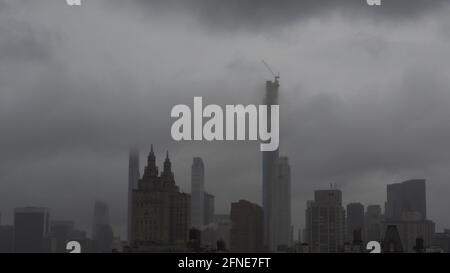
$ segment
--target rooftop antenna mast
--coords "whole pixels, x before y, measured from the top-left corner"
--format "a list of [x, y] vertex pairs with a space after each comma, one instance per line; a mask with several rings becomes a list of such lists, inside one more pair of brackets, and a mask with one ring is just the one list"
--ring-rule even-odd
[[278, 81], [280, 78], [280, 73], [278, 72], [277, 74], [273, 72], [273, 71], [267, 63], [263, 60], [262, 61], [264, 65], [273, 76], [275, 79], [275, 81]]

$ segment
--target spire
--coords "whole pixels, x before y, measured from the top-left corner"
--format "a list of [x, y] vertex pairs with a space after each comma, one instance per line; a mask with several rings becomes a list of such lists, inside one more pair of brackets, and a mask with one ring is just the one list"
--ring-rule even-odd
[[151, 147], [148, 157], [150, 163], [150, 159], [154, 159], [152, 160], [156, 159], [154, 152], [153, 145], [153, 144], [151, 144]]
[[166, 154], [166, 158], [164, 162], [163, 176], [164, 176], [171, 179], [170, 180], [174, 179], [173, 178], [173, 174], [171, 168], [171, 163], [169, 157], [169, 153], [167, 150]]
[[147, 159], [147, 165], [145, 173], [146, 176], [157, 176], [158, 172], [158, 169], [156, 165], [156, 159], [153, 148], [153, 143], [151, 146], [151, 149]]
[[164, 163], [164, 170], [168, 169], [166, 170], [171, 171], [171, 163], [169, 157], [169, 153], [167, 150], [166, 155], [166, 157]]

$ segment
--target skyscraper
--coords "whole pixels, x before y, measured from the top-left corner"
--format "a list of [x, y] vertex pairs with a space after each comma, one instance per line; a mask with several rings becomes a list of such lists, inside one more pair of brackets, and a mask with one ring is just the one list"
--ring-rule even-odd
[[366, 210], [365, 217], [364, 230], [365, 228], [365, 237], [367, 242], [374, 241], [381, 241], [382, 235], [382, 224], [383, 218], [381, 206], [377, 205], [369, 205]]
[[386, 218], [383, 224], [385, 230], [390, 226], [395, 226], [398, 231], [401, 241], [403, 247], [403, 251], [408, 252], [415, 252], [414, 246], [415, 247], [417, 239], [419, 239], [424, 242], [424, 247], [430, 247], [435, 229], [434, 223], [426, 218], [426, 187], [424, 179], [415, 179], [400, 183], [387, 185], [387, 199], [385, 213]]
[[162, 173], [160, 175], [156, 162], [153, 146], [148, 156], [144, 173], [138, 184], [138, 188], [133, 191], [133, 221], [131, 237], [132, 239], [132, 246], [143, 252], [158, 252], [172, 251], [181, 247], [185, 247], [188, 237], [188, 231], [190, 220], [190, 195], [185, 193], [180, 192], [179, 187], [176, 185], [174, 175], [172, 171], [168, 152], [167, 152]]
[[354, 233], [357, 232], [361, 232], [361, 235], [362, 234], [364, 227], [364, 206], [360, 203], [348, 203], [346, 213], [347, 217], [346, 222], [347, 223], [346, 228], [347, 232], [346, 241], [350, 243], [354, 242]]
[[111, 252], [112, 248], [111, 249], [113, 238], [113, 233], [112, 228], [110, 224], [109, 208], [107, 204], [101, 201], [96, 201], [94, 206], [93, 227], [93, 238], [96, 250], [99, 252]]
[[310, 252], [317, 253], [334, 253], [339, 252], [342, 248], [344, 240], [344, 221], [345, 211], [342, 205], [342, 195], [341, 190], [331, 189], [329, 190], [318, 190], [314, 192], [315, 197], [314, 201], [308, 201], [307, 204], [306, 214], [305, 241], [309, 244]]
[[[267, 250], [274, 252], [281, 246], [287, 246], [291, 244], [292, 238], [290, 198], [290, 169], [287, 158], [280, 158], [278, 149], [274, 151], [266, 151], [262, 152], [262, 170], [263, 198], [262, 198], [264, 217], [264, 243]], [[279, 77], [275, 77], [274, 81], [266, 81], [266, 92], [263, 104], [270, 106], [278, 104], [279, 81]], [[269, 106], [266, 119], [268, 124], [268, 131], [272, 126], [270, 117], [271, 115], [271, 109]]]
[[421, 214], [421, 218], [425, 219], [427, 218], [426, 211], [426, 198], [425, 179], [415, 179], [413, 180], [409, 180], [404, 182], [387, 185], [387, 199], [385, 211], [385, 217], [388, 219], [400, 219], [406, 214], [410, 212], [419, 213]]
[[213, 222], [214, 221], [215, 209], [215, 196], [206, 192], [205, 191], [204, 198], [204, 225], [207, 225]]
[[129, 162], [128, 185], [128, 212], [127, 237], [128, 241], [131, 241], [132, 219], [132, 196], [133, 190], [137, 189], [140, 176], [139, 151], [135, 148], [134, 148], [130, 150], [129, 157]]
[[290, 194], [291, 190], [291, 174], [289, 162], [287, 157], [280, 157], [275, 160], [273, 174], [274, 187], [272, 189], [272, 198], [273, 203], [272, 206], [275, 212], [272, 216], [272, 222], [271, 226], [272, 230], [270, 238], [271, 240], [269, 245], [272, 246], [271, 251], [276, 251], [280, 247], [285, 248], [292, 245], [291, 207], [291, 198]]
[[38, 207], [27, 207], [23, 208], [19, 208], [15, 209], [14, 220], [14, 253], [39, 253], [50, 252], [49, 231], [50, 216], [49, 209]]
[[204, 180], [204, 173], [205, 173], [203, 160], [199, 157], [194, 157], [191, 172], [191, 227], [199, 229], [203, 227], [205, 222], [204, 218], [205, 214], [205, 204], [204, 197], [205, 199]]
[[230, 248], [232, 252], [259, 252], [263, 250], [263, 211], [261, 207], [245, 200], [241, 200], [238, 202], [232, 203], [230, 215], [232, 223], [230, 234]]

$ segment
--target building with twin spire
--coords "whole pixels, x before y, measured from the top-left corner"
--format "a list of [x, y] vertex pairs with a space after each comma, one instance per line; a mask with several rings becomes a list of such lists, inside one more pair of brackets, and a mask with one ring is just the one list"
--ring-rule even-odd
[[142, 177], [138, 182], [137, 188], [132, 191], [132, 205], [131, 246], [140, 251], [156, 251], [160, 252], [178, 250], [186, 245], [188, 238], [188, 231], [190, 224], [190, 194], [182, 193], [176, 184], [168, 152], [164, 161], [162, 173], [160, 172], [156, 164], [156, 157], [152, 147], [147, 159], [147, 164]]

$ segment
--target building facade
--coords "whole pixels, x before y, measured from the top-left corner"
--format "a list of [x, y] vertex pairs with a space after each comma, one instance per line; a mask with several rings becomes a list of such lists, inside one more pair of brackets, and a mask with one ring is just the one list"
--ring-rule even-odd
[[305, 240], [309, 247], [311, 253], [333, 253], [340, 252], [343, 248], [345, 232], [345, 211], [342, 205], [342, 194], [340, 190], [330, 189], [332, 190], [319, 190], [315, 191], [315, 200], [307, 202], [306, 217]]
[[173, 247], [185, 246], [188, 239], [188, 231], [190, 224], [190, 206], [191, 202], [190, 195], [185, 193], [180, 192], [179, 188], [175, 183], [174, 175], [171, 168], [171, 164], [168, 153], [164, 162], [164, 168], [160, 175], [157, 165], [154, 152], [152, 147], [143, 176], [139, 181], [137, 189], [133, 191], [133, 208], [132, 231], [131, 235], [133, 247], [150, 248], [159, 248], [168, 251]]
[[[350, 243], [351, 243], [356, 239], [355, 237], [355, 233], [360, 233], [361, 235], [363, 234], [364, 226], [364, 205], [360, 203], [349, 203], [346, 208], [346, 241]], [[364, 240], [364, 236], [361, 236], [361, 238], [357, 238]]]
[[192, 164], [191, 171], [191, 227], [201, 230], [205, 223], [205, 188], [205, 170], [203, 160], [199, 157], [195, 157]]
[[263, 249], [263, 211], [261, 207], [245, 200], [241, 200], [231, 204], [231, 210], [230, 214], [232, 225], [230, 233], [230, 241], [231, 245], [229, 249], [233, 252], [242, 253], [250, 253], [261, 252]]
[[14, 218], [14, 253], [42, 253], [51, 252], [51, 247], [49, 235], [50, 229], [50, 214], [49, 209], [38, 207], [27, 207], [23, 208], [19, 208], [15, 209]]
[[206, 192], [205, 191], [204, 198], [204, 225], [209, 225], [209, 224], [214, 222], [215, 208], [215, 196]]
[[376, 241], [380, 242], [382, 238], [382, 225], [383, 219], [382, 210], [381, 206], [377, 205], [368, 205], [366, 209], [365, 218], [364, 228], [365, 240], [368, 242], [372, 241]]
[[385, 215], [386, 219], [401, 219], [404, 213], [414, 212], [415, 213], [420, 213], [422, 219], [427, 219], [426, 208], [426, 180], [422, 179], [414, 179], [399, 183], [391, 184], [387, 185], [387, 199], [385, 211]]
[[286, 249], [292, 245], [292, 238], [293, 234], [291, 222], [291, 172], [289, 162], [287, 157], [279, 157], [275, 162], [274, 174], [273, 181], [276, 181], [276, 187], [273, 188], [273, 208], [276, 213], [272, 217], [273, 220], [271, 240], [272, 251], [277, 251], [281, 249]]
[[14, 227], [12, 226], [0, 226], [0, 253], [12, 253], [14, 249]]
[[396, 226], [401, 240], [402, 246], [404, 252], [415, 252], [415, 248], [417, 239], [422, 240], [425, 248], [431, 247], [435, 226], [434, 222], [427, 219], [426, 202], [426, 180], [422, 179], [414, 179], [399, 183], [387, 185], [387, 199], [385, 211], [385, 218], [383, 224], [384, 231], [389, 226]]

